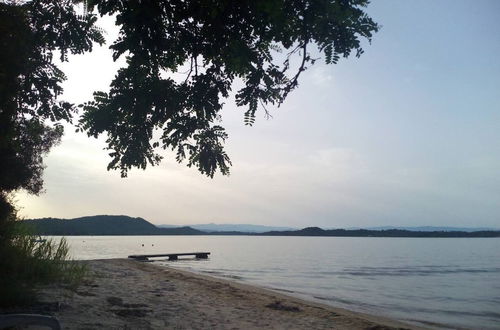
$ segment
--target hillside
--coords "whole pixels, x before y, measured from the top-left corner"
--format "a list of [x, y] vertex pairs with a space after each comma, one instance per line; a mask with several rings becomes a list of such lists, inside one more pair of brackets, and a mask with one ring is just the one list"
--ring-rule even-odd
[[442, 238], [477, 237], [500, 237], [500, 231], [477, 231], [473, 232], [457, 231], [415, 231], [394, 229], [384, 230], [352, 229], [334, 229], [326, 230], [316, 227], [308, 227], [303, 229], [294, 231], [273, 231], [260, 234], [258, 235], [269, 236], [312, 236], [335, 237], [388, 237], [427, 238], [438, 237]]
[[99, 215], [68, 219], [63, 219], [49, 218], [29, 220], [23, 222], [33, 227], [35, 232], [41, 235], [225, 235], [280, 236], [316, 236], [339, 237], [456, 237], [500, 237], [500, 231], [477, 231], [473, 232], [457, 231], [413, 231], [397, 229], [378, 230], [360, 229], [330, 229], [326, 230], [318, 227], [309, 227], [298, 230], [292, 230], [278, 231], [278, 230], [256, 233], [237, 231], [227, 231], [207, 232], [189, 227], [182, 227], [160, 228], [141, 218], [134, 218], [121, 215], [117, 216], [107, 215]]
[[[208, 223], [206, 224], [199, 224], [189, 225], [189, 227], [202, 231], [210, 233], [221, 232], [227, 232], [262, 233], [272, 231], [286, 231], [295, 230], [298, 228], [284, 227], [272, 226], [249, 224], [222, 224]], [[164, 228], [177, 228], [182, 226], [176, 225], [162, 224], [157, 227]]]
[[203, 234], [203, 232], [188, 227], [168, 228], [159, 228], [145, 220], [141, 218], [134, 218], [121, 215], [117, 216], [111, 215], [98, 215], [94, 216], [89, 216], [71, 219], [65, 219], [49, 218], [26, 220], [23, 222], [33, 227], [35, 232], [41, 235], [190, 235]]
[[[408, 231], [431, 232], [442, 232], [442, 231], [446, 232], [453, 231], [467, 232], [488, 231], [494, 231], [499, 230], [498, 228], [484, 227], [458, 227], [436, 226], [430, 226], [408, 227], [384, 226], [377, 226], [379, 227], [358, 228], [360, 227], [352, 228], [348, 228], [349, 230], [362, 229], [382, 231], [383, 230], [403, 230]], [[335, 228], [330, 228], [333, 229]]]

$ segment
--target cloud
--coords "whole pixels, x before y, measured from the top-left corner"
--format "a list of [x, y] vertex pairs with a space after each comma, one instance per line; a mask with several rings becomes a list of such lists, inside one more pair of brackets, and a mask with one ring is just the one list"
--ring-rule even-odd
[[330, 68], [325, 65], [318, 64], [310, 69], [311, 73], [306, 71], [303, 78], [306, 79], [308, 83], [311, 82], [317, 87], [323, 87], [332, 88], [334, 82], [334, 78], [332, 72], [332, 68]]

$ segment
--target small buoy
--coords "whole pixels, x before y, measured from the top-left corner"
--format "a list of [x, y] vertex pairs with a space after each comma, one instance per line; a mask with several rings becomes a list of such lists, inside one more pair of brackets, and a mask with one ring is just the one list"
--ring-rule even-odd
[[144, 247], [144, 244], [141, 245]]
[[151, 245], [154, 246], [154, 244]]

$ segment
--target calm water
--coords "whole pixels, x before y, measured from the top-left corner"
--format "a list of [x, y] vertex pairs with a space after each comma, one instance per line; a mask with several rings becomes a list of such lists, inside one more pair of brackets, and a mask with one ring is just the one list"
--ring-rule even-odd
[[68, 237], [75, 259], [92, 259], [125, 257], [130, 254], [208, 251], [212, 253], [208, 260], [181, 260], [173, 262], [157, 262], [176, 267], [233, 279], [261, 286], [285, 291], [291, 294], [330, 305], [373, 314], [382, 315], [427, 326], [500, 329], [500, 239], [445, 238], [362, 238], [208, 236], [104, 236], [84, 237]]

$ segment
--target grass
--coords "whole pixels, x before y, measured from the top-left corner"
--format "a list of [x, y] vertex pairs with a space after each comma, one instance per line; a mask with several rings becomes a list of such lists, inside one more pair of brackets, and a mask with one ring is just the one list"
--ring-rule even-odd
[[0, 244], [0, 306], [9, 307], [29, 304], [33, 302], [36, 296], [36, 286], [53, 283], [63, 284], [74, 289], [82, 281], [86, 274], [85, 266], [70, 259], [69, 254], [69, 246], [64, 237], [59, 240], [50, 239], [42, 240], [40, 236], [33, 234], [33, 230], [18, 221], [12, 221], [8, 239], [3, 238]]

